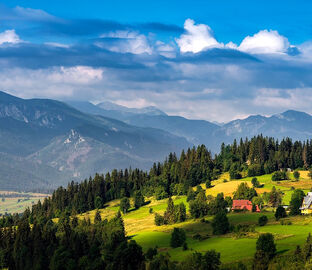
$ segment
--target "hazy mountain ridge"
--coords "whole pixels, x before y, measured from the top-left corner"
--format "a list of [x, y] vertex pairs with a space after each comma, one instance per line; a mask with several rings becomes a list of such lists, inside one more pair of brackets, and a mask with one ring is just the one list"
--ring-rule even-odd
[[268, 117], [259, 115], [252, 115], [244, 119], [237, 119], [220, 125], [204, 120], [192, 120], [177, 116], [160, 115], [134, 114], [117, 111], [109, 110], [109, 108], [99, 107], [87, 102], [82, 102], [79, 104], [70, 104], [85, 112], [103, 115], [112, 117], [133, 125], [144, 127], [150, 127], [162, 129], [176, 135], [184, 137], [192, 144], [204, 144], [214, 152], [218, 152], [222, 142], [231, 143], [234, 139], [238, 139], [248, 137], [252, 137], [259, 134], [275, 137], [279, 139], [286, 137], [290, 137], [299, 140], [306, 140], [312, 137], [312, 116], [306, 113], [292, 110], [285, 111], [284, 113], [276, 114]]
[[183, 138], [175, 136], [165, 131], [157, 129], [134, 127], [115, 119], [83, 113], [72, 107], [58, 101], [42, 99], [32, 99], [26, 100], [14, 97], [0, 91], [0, 154], [5, 157], [0, 160], [0, 189], [35, 189], [52, 188], [68, 182], [72, 180], [79, 181], [97, 172], [106, 172], [114, 168], [134, 167], [147, 168], [151, 165], [153, 161], [161, 160], [171, 151], [179, 152], [183, 148], [191, 145]]

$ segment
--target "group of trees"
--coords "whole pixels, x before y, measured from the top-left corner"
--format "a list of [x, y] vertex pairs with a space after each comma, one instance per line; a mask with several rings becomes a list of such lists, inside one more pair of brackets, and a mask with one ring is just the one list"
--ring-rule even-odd
[[53, 193], [52, 197], [37, 205], [34, 212], [44, 212], [50, 217], [56, 217], [65, 211], [69, 213], [80, 213], [102, 207], [107, 202], [114, 199], [134, 196], [136, 191], [140, 191], [146, 197], [153, 196], [157, 199], [163, 199], [173, 195], [187, 195], [189, 188], [205, 182], [207, 188], [211, 187], [211, 180], [215, 179], [223, 172], [229, 172], [232, 178], [240, 178], [244, 175], [254, 176], [279, 171], [273, 175], [277, 180], [285, 178], [285, 173], [282, 169], [288, 168], [295, 169], [304, 167], [309, 168], [312, 164], [312, 141], [303, 142], [297, 141], [293, 142], [288, 137], [280, 142], [272, 138], [258, 136], [248, 140], [241, 140], [238, 144], [235, 139], [232, 145], [222, 144], [220, 153], [213, 157], [204, 145], [187, 149], [187, 151], [182, 151], [178, 158], [175, 153], [170, 153], [163, 163], [155, 163], [148, 172], [137, 169], [114, 170], [110, 173], [103, 175], [96, 174], [93, 179], [86, 180], [79, 184], [72, 182], [66, 188], [60, 187]]
[[16, 227], [9, 227], [5, 228], [0, 231], [0, 268], [19, 269], [102, 269], [144, 269], [144, 255], [140, 246], [134, 241], [128, 241], [126, 237], [122, 217], [119, 215], [109, 221], [96, 218], [95, 222], [91, 224], [90, 220], [79, 221], [76, 217], [71, 219], [67, 216], [62, 216], [57, 224], [52, 222], [51, 220], [43, 219], [39, 222], [35, 221], [32, 228], [29, 223], [29, 218], [26, 211]]
[[174, 205], [174, 203], [171, 197], [169, 197], [166, 210], [163, 216], [157, 213], [155, 213], [155, 225], [159, 226], [165, 224], [173, 224], [178, 222], [182, 222], [186, 220], [186, 208], [184, 203], [182, 201], [180, 204], [176, 205]]
[[253, 266], [252, 269], [255, 270], [280, 269], [311, 269], [312, 265], [311, 263], [312, 255], [312, 238], [310, 233], [302, 247], [298, 245], [293, 253], [287, 253], [287, 255], [280, 254], [282, 255], [277, 256], [276, 251], [276, 247], [273, 235], [269, 233], [265, 233], [260, 235], [257, 241], [256, 246], [256, 252], [254, 256]]

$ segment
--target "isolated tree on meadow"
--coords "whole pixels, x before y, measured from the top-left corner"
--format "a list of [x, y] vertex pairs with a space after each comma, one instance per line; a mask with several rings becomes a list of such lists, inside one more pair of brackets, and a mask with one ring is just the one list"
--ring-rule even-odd
[[278, 219], [283, 218], [287, 216], [287, 214], [285, 208], [282, 206], [278, 206], [276, 210], [274, 215], [275, 215], [276, 220], [280, 220]]

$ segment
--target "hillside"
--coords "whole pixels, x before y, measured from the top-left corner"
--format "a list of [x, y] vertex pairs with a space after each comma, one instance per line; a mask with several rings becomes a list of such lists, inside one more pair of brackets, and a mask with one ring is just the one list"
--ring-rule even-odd
[[114, 168], [134, 167], [147, 168], [155, 161], [162, 160], [169, 151], [178, 151], [190, 145], [186, 140], [159, 129], [134, 127], [123, 122], [102, 116], [96, 116], [83, 113], [61, 102], [53, 100], [37, 99], [23, 100], [0, 91], [0, 189], [13, 190], [49, 189], [66, 184], [71, 180], [80, 181], [96, 172], [106, 172]]

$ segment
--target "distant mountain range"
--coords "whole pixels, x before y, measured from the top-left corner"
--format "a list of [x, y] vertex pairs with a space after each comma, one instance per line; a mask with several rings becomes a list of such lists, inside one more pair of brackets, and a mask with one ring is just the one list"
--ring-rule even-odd
[[221, 125], [202, 120], [191, 120], [177, 116], [170, 116], [155, 107], [150, 107], [139, 109], [133, 109], [107, 102], [96, 105], [89, 102], [62, 102], [45, 99], [33, 99], [25, 100], [0, 92], [0, 190], [43, 190], [52, 189], [60, 185], [64, 185], [73, 180], [79, 181], [97, 172], [102, 173], [107, 172], [114, 168], [137, 167], [144, 169], [148, 169], [154, 161], [162, 161], [169, 152], [180, 152], [181, 150], [194, 145], [204, 144], [214, 152], [219, 152], [221, 142], [231, 143], [235, 137], [237, 139], [254, 136], [260, 134], [277, 138], [290, 137], [294, 139], [303, 140], [312, 138], [312, 116], [303, 112], [289, 111], [268, 117], [258, 115], [239, 120], [235, 120]]
[[248, 137], [252, 137], [259, 134], [266, 136], [271, 136], [280, 139], [286, 137], [290, 137], [297, 140], [304, 140], [312, 138], [312, 116], [306, 113], [290, 110], [280, 114], [276, 114], [269, 117], [258, 115], [252, 115], [245, 119], [239, 119], [226, 123], [218, 124], [203, 120], [191, 120], [177, 116], [169, 116], [164, 113], [160, 114], [136, 113], [127, 113], [124, 109], [120, 110], [111, 106], [105, 107], [103, 103], [99, 105], [95, 105], [89, 102], [69, 102], [70, 105], [78, 109], [87, 113], [100, 115], [117, 119], [129, 124], [141, 127], [148, 127], [161, 129], [169, 132], [175, 135], [186, 138], [189, 142], [195, 145], [204, 144], [214, 152], [219, 152], [221, 142], [232, 143], [234, 139], [238, 139]]
[[72, 180], [79, 181], [97, 172], [106, 172], [114, 168], [138, 167], [147, 169], [154, 161], [161, 160], [171, 151], [178, 151], [191, 145], [187, 140], [162, 130], [150, 128], [135, 127], [117, 120], [97, 115], [86, 114], [62, 102], [44, 99], [35, 99], [25, 100], [0, 92], [0, 189], [19, 190], [37, 190], [51, 188], [66, 184]]

